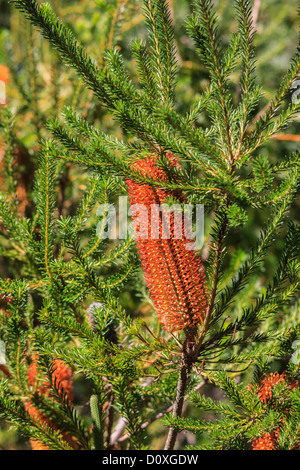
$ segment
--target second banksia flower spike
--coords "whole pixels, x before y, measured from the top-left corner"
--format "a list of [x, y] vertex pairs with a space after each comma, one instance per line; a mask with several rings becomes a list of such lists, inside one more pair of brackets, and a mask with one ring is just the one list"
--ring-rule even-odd
[[[53, 374], [52, 379], [60, 393], [64, 393], [71, 403], [73, 400], [73, 388], [72, 371], [64, 362], [57, 358], [54, 362]], [[29, 367], [27, 376], [29, 385], [36, 391], [39, 396], [50, 398], [51, 396], [51, 384], [47, 379], [39, 384], [37, 380], [39, 374], [38, 359], [38, 355], [34, 355], [32, 362]], [[38, 422], [43, 426], [48, 426], [54, 430], [58, 429], [50, 417], [41, 412], [30, 400], [25, 403], [25, 409], [34, 421]], [[32, 450], [49, 450], [48, 446], [34, 439], [30, 439]], [[76, 449], [76, 439], [72, 436], [65, 432], [62, 435], [63, 440], [67, 442], [71, 448]]]

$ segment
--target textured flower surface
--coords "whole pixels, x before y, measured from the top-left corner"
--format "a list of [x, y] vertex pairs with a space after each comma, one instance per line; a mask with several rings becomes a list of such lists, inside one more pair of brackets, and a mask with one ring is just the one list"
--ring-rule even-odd
[[[138, 250], [146, 283], [157, 315], [164, 328], [171, 332], [195, 327], [202, 323], [207, 306], [205, 284], [205, 276], [200, 257], [195, 251], [187, 249], [187, 243], [191, 243], [188, 228], [173, 212], [168, 209], [166, 202], [170, 197], [177, 198], [181, 203], [184, 199], [173, 192], [145, 184], [137, 183], [131, 179], [127, 181], [130, 203], [137, 210], [133, 214], [133, 219], [136, 223], [135, 230]], [[132, 165], [132, 169], [147, 177], [157, 180], [168, 181], [167, 173], [158, 166], [158, 157], [152, 156], [142, 160], [137, 161]], [[179, 164], [173, 156], [169, 154], [168, 158], [170, 166], [179, 168]]]
[[[257, 392], [259, 399], [265, 404], [271, 404], [273, 399], [277, 399], [274, 395], [274, 388], [279, 385], [282, 385], [287, 392], [293, 389], [298, 386], [298, 382], [294, 381], [288, 381], [285, 373], [280, 374], [277, 372], [268, 375], [262, 380]], [[281, 426], [269, 433], [263, 433], [260, 437], [252, 439], [252, 450], [278, 450]], [[280, 398], [284, 404], [286, 398], [286, 394], [283, 394]], [[294, 450], [299, 450], [298, 443]], [[286, 410], [287, 413], [291, 413], [292, 409], [290, 410]], [[284, 429], [284, 420], [282, 426]]]
[[274, 387], [280, 384], [285, 385], [286, 390], [290, 390], [296, 387], [299, 384], [296, 382], [287, 382], [285, 373], [280, 374], [277, 372], [270, 374], [262, 380], [261, 384], [258, 390], [258, 395], [260, 400], [265, 403], [268, 401], [272, 400], [273, 396]]
[[[53, 365], [52, 383], [55, 384], [60, 393], [64, 393], [71, 403], [73, 399], [73, 389], [72, 372], [70, 368], [60, 360], [56, 359]], [[48, 380], [44, 380], [39, 383], [38, 378], [39, 374], [38, 365], [38, 356], [35, 355], [29, 367], [27, 376], [29, 385], [41, 396], [51, 397], [51, 385]], [[57, 429], [54, 423], [38, 409], [36, 407], [30, 400], [25, 405], [25, 409], [34, 421], [39, 422], [42, 426], [44, 425], [55, 430]], [[30, 442], [33, 450], [50, 450], [47, 446], [38, 441], [30, 439]], [[64, 432], [63, 438], [71, 447], [76, 448], [76, 444], [73, 438]]]
[[[53, 385], [56, 380], [56, 385], [59, 391], [60, 392], [64, 392], [71, 403], [73, 399], [73, 391], [72, 372], [70, 368], [59, 359], [54, 360], [52, 379]], [[33, 360], [30, 365], [28, 371], [28, 382], [31, 387], [36, 387], [36, 379], [38, 375], [38, 356], [34, 356]], [[50, 383], [46, 380], [39, 384], [38, 383], [37, 389], [38, 393], [45, 395], [49, 397], [51, 389]]]
[[274, 431], [276, 432], [267, 433], [263, 433], [260, 437], [253, 439], [252, 444], [252, 449], [255, 450], [276, 450], [276, 442], [279, 434], [279, 430]]

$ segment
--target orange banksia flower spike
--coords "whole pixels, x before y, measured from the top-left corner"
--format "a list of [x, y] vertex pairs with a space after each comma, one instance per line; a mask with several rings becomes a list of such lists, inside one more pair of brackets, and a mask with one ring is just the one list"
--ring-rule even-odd
[[[64, 393], [71, 403], [73, 399], [73, 391], [72, 372], [70, 368], [62, 361], [60, 359], [56, 359], [54, 362], [52, 378], [53, 382], [56, 381], [56, 385], [59, 391]], [[39, 356], [35, 355], [29, 367], [28, 372], [28, 382], [30, 386], [34, 388], [36, 385], [36, 379], [38, 375], [38, 357]], [[39, 384], [37, 389], [39, 393], [44, 395], [48, 397], [50, 395], [51, 387], [50, 383], [46, 380], [41, 384]]]
[[[64, 393], [71, 403], [73, 400], [73, 389], [72, 372], [70, 368], [59, 359], [56, 359], [54, 362], [52, 378], [52, 382], [55, 383], [59, 391]], [[29, 385], [41, 396], [50, 397], [51, 385], [48, 380], [45, 380], [41, 383], [38, 382], [38, 355], [35, 355], [29, 367], [27, 377]], [[58, 430], [56, 426], [49, 417], [45, 416], [30, 400], [25, 405], [25, 409], [34, 421], [38, 421], [42, 425], [46, 425], [54, 430]], [[50, 450], [47, 446], [37, 441], [30, 439], [31, 446], [33, 450]], [[73, 437], [63, 432], [63, 438], [72, 448], [76, 449], [76, 442]]]
[[276, 442], [279, 434], [279, 430], [274, 431], [276, 432], [267, 433], [263, 433], [260, 437], [256, 438], [253, 439], [252, 444], [252, 449], [255, 450], [276, 450]]
[[[257, 394], [259, 398], [264, 404], [271, 403], [274, 398], [274, 387], [278, 385], [283, 385], [287, 391], [291, 390], [298, 386], [298, 381], [288, 381], [285, 373], [280, 374], [277, 372], [270, 374], [263, 379], [257, 391]], [[280, 426], [273, 431], [268, 433], [264, 433], [260, 436], [252, 440], [252, 450], [277, 450], [279, 441], [280, 433]], [[284, 394], [281, 398], [284, 404], [285, 395]], [[299, 443], [294, 450], [299, 450]], [[287, 410], [288, 413], [292, 412], [292, 410]], [[282, 425], [284, 428], [284, 420]]]
[[[166, 204], [167, 199], [175, 196], [174, 192], [165, 190], [145, 184], [138, 183], [128, 179], [127, 183], [131, 208], [136, 210], [132, 217], [136, 223], [135, 230], [138, 250], [146, 283], [158, 317], [164, 328], [170, 332], [194, 328], [203, 322], [205, 312], [207, 307], [204, 270], [199, 255], [194, 251], [187, 248], [187, 243], [192, 243], [184, 229], [184, 224], [175, 215], [172, 210], [169, 214], [169, 225], [165, 223], [166, 218], [162, 217], [167, 214], [168, 209], [161, 205]], [[151, 156], [132, 164], [132, 168], [144, 176], [163, 181], [167, 181], [167, 173], [162, 169], [158, 167], [158, 156]], [[176, 158], [169, 154], [168, 159], [171, 167], [180, 168]]]
[[272, 399], [273, 395], [273, 390], [275, 386], [280, 384], [285, 385], [287, 390], [291, 390], [299, 384], [296, 382], [287, 382], [285, 373], [280, 374], [277, 372], [270, 374], [262, 380], [261, 384], [258, 390], [258, 394], [259, 398], [262, 402], [266, 403]]

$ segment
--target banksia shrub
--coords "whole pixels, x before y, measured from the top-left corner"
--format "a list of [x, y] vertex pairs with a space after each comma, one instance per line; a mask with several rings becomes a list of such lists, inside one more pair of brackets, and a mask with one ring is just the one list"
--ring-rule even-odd
[[[137, 209], [133, 218], [136, 222], [135, 233], [139, 253], [145, 278], [158, 318], [165, 328], [170, 332], [187, 329], [193, 329], [202, 324], [204, 319], [207, 306], [204, 269], [202, 265], [200, 256], [187, 247], [193, 242], [187, 238], [186, 232], [192, 232], [186, 221], [176, 219], [174, 212], [169, 213], [169, 206], [163, 207], [171, 196], [175, 196], [172, 192], [127, 180], [130, 202], [132, 206], [137, 205]], [[133, 163], [132, 168], [139, 171], [142, 175], [162, 182], [167, 181], [167, 175], [159, 166], [159, 159], [155, 155]], [[168, 160], [171, 166], [178, 166], [178, 161], [170, 154]]]
[[[11, 32], [0, 37], [11, 55], [0, 60], [11, 65], [7, 105], [0, 108], [0, 128], [3, 158], [0, 163], [0, 346], [0, 448], [3, 428], [11, 423], [36, 446], [57, 450], [90, 450], [211, 449], [216, 450], [266, 448], [296, 449], [300, 440], [299, 352], [300, 318], [300, 228], [298, 224], [300, 175], [298, 150], [300, 46], [295, 26], [297, 9], [294, 0], [254, 2], [246, 0], [199, 0], [187, 1], [149, 0], [69, 1], [11, 0]], [[201, 246], [189, 224], [202, 213], [205, 221]], [[259, 379], [275, 367], [286, 371], [286, 375], [275, 374]], [[273, 18], [279, 47], [271, 40]], [[77, 399], [72, 403], [71, 367]], [[127, 229], [130, 214], [136, 240]], [[281, 61], [272, 56], [282, 48]], [[30, 350], [39, 355], [30, 363]]]

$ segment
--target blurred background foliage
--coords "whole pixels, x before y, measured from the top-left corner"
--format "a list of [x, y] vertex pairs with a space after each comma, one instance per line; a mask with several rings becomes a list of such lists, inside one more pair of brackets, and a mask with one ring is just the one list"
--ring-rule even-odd
[[[0, 0], [0, 64], [7, 66], [11, 72], [7, 88], [7, 100], [14, 117], [15, 130], [13, 134], [15, 153], [13, 162], [17, 169], [17, 183], [15, 196], [19, 201], [19, 212], [29, 218], [33, 212], [34, 202], [31, 195], [33, 178], [36, 167], [39, 140], [47, 136], [46, 121], [53, 116], [59, 116], [63, 107], [67, 105], [75, 109], [89, 121], [107, 133], [123, 138], [124, 131], [118, 127], [106, 110], [82, 84], [75, 74], [63, 65], [59, 57], [22, 16], [12, 8], [7, 0]], [[130, 44], [136, 37], [143, 38], [146, 33], [141, 1], [137, 0], [51, 0], [51, 5], [99, 64], [105, 67], [104, 51], [114, 46], [118, 48], [127, 61], [132, 80], [135, 81], [135, 63], [131, 53]], [[254, 21], [257, 32], [255, 42], [257, 57], [257, 81], [264, 89], [264, 101], [259, 113], [273, 97], [297, 45], [299, 30], [298, 3], [293, 0], [254, 0]], [[187, 35], [185, 21], [192, 8], [192, 0], [170, 0], [175, 30], [178, 68], [177, 107], [184, 113], [208, 85], [208, 74], [200, 62], [191, 39]], [[62, 162], [59, 193], [59, 215], [73, 214], [84, 190], [88, 186], [90, 174], [75, 166]], [[253, 210], [246, 224], [231, 233], [227, 265], [233, 267], [229, 274], [235, 272], [255, 241], [265, 213]], [[275, 139], [258, 151], [268, 154], [274, 163], [283, 155], [290, 154], [299, 148], [299, 118], [285, 131], [290, 135], [289, 140]], [[222, 41], [227, 45], [230, 33], [238, 30], [231, 0], [215, 0], [221, 21]], [[271, 252], [265, 266], [266, 272], [259, 273], [249, 285], [247, 295], [251, 296], [260, 284], [273, 273], [285, 233], [284, 229]], [[0, 257], [0, 276], [22, 278], [17, 258], [6, 253], [5, 239], [1, 238]], [[28, 448], [27, 442], [4, 424], [0, 422], [0, 449], [17, 449]], [[146, 316], [148, 311], [146, 302], [141, 304], [134, 289], [121, 293], [123, 306], [133, 314], [139, 313]], [[79, 379], [75, 383], [75, 399], [81, 403], [85, 403], [86, 386]], [[204, 262], [207, 256], [208, 235], [210, 224], [210, 218], [208, 214], [205, 220], [205, 244], [202, 255]], [[233, 94], [239, 99], [238, 74], [231, 76]], [[299, 197], [292, 209], [292, 219], [300, 223]], [[206, 393], [218, 399], [220, 392], [207, 385]], [[204, 114], [198, 124], [205, 126], [208, 118]], [[0, 147], [0, 185], [4, 184], [1, 178], [2, 155]], [[192, 436], [183, 435], [182, 439], [188, 444]], [[153, 432], [158, 443], [159, 437], [154, 423]], [[238, 311], [244, 305], [240, 304], [235, 306]], [[224, 278], [224, 284], [229, 280]]]

